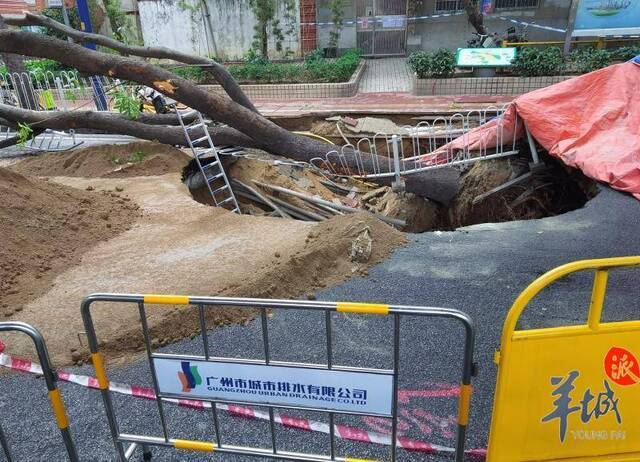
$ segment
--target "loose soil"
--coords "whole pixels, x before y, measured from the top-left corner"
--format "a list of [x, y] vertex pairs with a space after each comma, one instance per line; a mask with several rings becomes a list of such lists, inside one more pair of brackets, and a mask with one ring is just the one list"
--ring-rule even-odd
[[159, 175], [181, 171], [185, 163], [189, 161], [190, 156], [176, 148], [167, 145], [151, 142], [133, 142], [135, 143], [123, 144], [94, 146], [60, 153], [48, 153], [25, 159], [12, 167], [13, 170], [26, 175], [56, 176], [83, 177], [123, 177]]
[[474, 205], [475, 198], [529, 171], [527, 157], [517, 157], [478, 162], [474, 164], [461, 176], [460, 191], [444, 215], [443, 228], [453, 228], [480, 223], [535, 219], [561, 214], [581, 207], [598, 192], [594, 182], [577, 170], [569, 168], [549, 155], [543, 154], [542, 160], [546, 166], [540, 171], [534, 171], [533, 178], [492, 195]]
[[129, 229], [140, 214], [137, 205], [122, 194], [112, 191], [82, 191], [39, 179], [30, 179], [4, 168], [0, 168], [0, 234], [2, 238], [0, 249], [0, 317], [8, 317], [21, 311], [24, 305], [47, 292], [56, 275], [78, 264], [84, 251], [102, 241], [108, 240]]
[[[34, 239], [60, 249], [49, 260], [56, 262], [67, 247], [77, 247], [75, 259], [60, 267], [51, 265], [51, 278], [40, 292], [33, 291], [28, 281], [15, 280], [21, 294], [32, 292], [28, 299], [16, 297], [15, 302], [23, 309], [10, 315], [8, 319], [28, 322], [42, 331], [56, 366], [85, 361], [88, 354], [79, 307], [83, 298], [94, 292], [141, 293], [169, 293], [255, 297], [305, 297], [319, 288], [339, 282], [355, 274], [366, 274], [367, 267], [380, 261], [406, 239], [401, 233], [367, 214], [339, 216], [321, 223], [312, 223], [278, 218], [242, 216], [195, 202], [177, 174], [126, 178], [81, 178], [68, 176], [51, 178], [45, 185], [71, 193], [72, 200], [66, 213], [70, 217], [77, 215], [87, 197], [99, 197], [116, 203], [137, 204], [141, 210], [123, 210], [131, 221], [108, 240], [88, 239], [85, 248], [69, 238], [69, 230], [75, 221], [42, 217], [43, 221], [55, 223], [40, 235], [29, 229], [23, 233], [34, 233]], [[125, 360], [143, 349], [136, 305], [98, 303], [92, 312], [101, 345], [111, 359]], [[199, 327], [195, 309], [166, 306], [148, 310], [153, 345], [163, 345], [198, 333]], [[240, 307], [209, 310], [207, 319], [208, 327], [249, 320], [256, 314]], [[364, 263], [352, 261], [352, 248], [367, 229], [372, 241], [371, 255]], [[8, 352], [34, 357], [28, 339], [16, 335], [8, 343]], [[31, 201], [24, 201], [23, 209], [9, 208], [1, 223], [8, 228], [27, 209], [31, 215]], [[2, 256], [3, 268], [34, 259], [19, 246], [10, 258]], [[121, 190], [132, 200], [118, 199], [105, 191]], [[102, 220], [103, 208], [96, 205], [96, 219]], [[42, 205], [35, 211], [42, 212], [46, 208]]]

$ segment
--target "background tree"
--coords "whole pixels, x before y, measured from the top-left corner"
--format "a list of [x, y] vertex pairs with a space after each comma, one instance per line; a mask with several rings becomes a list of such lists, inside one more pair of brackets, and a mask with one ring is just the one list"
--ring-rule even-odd
[[328, 42], [329, 48], [337, 50], [341, 33], [343, 26], [344, 13], [343, 6], [343, 0], [330, 0], [329, 4], [329, 8], [331, 12], [331, 21], [333, 24], [331, 30], [329, 34], [329, 40]]
[[258, 51], [263, 58], [268, 58], [268, 50], [269, 34], [273, 35], [276, 43], [276, 48], [280, 51], [284, 37], [282, 31], [279, 26], [279, 21], [276, 17], [277, 5], [275, 0], [250, 0], [250, 4], [255, 17], [258, 23], [254, 26], [254, 41], [252, 45], [253, 49]]
[[479, 0], [462, 0], [462, 5], [467, 15], [467, 20], [474, 28], [478, 34], [485, 35], [487, 34], [487, 30], [484, 24], [484, 17], [481, 11]]

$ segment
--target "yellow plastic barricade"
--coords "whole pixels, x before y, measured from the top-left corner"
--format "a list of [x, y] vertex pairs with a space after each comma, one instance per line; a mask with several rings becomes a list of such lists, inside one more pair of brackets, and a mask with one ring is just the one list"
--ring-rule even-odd
[[[502, 333], [501, 350], [496, 355], [498, 374], [488, 452], [488, 462], [569, 460], [574, 461], [640, 461], [640, 320], [600, 323], [609, 269], [640, 265], [640, 256], [580, 261], [566, 264], [541, 276], [521, 293], [508, 313]], [[593, 269], [594, 279], [587, 324], [516, 331], [518, 319], [529, 302], [543, 289], [555, 281], [575, 272]]]

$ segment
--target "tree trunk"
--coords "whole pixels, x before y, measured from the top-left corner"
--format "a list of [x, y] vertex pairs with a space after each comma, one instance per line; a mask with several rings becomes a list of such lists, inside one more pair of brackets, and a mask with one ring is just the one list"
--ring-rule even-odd
[[268, 40], [267, 27], [267, 23], [266, 21], [262, 21], [260, 25], [261, 29], [260, 40], [261, 38], [261, 54], [264, 58], [268, 58]]
[[480, 5], [478, 0], [463, 0], [463, 6], [466, 12], [467, 16], [467, 20], [474, 28], [478, 34], [485, 35], [487, 34], [487, 30], [484, 25], [483, 21], [484, 17], [480, 9]]

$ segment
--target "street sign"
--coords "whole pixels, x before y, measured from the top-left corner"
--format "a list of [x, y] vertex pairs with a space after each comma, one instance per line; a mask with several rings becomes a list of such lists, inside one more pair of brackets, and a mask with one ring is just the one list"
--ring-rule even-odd
[[456, 66], [461, 67], [509, 67], [516, 54], [516, 48], [461, 48], [457, 50], [456, 61]]
[[577, 9], [573, 33], [572, 36], [603, 36], [640, 34], [640, 0], [575, 0], [579, 2]]
[[153, 360], [160, 392], [186, 399], [208, 399], [220, 401], [243, 402], [281, 406], [292, 406], [328, 410], [392, 416], [393, 375], [320, 369], [270, 366], [266, 365], [194, 360], [181, 360], [156, 358]]

